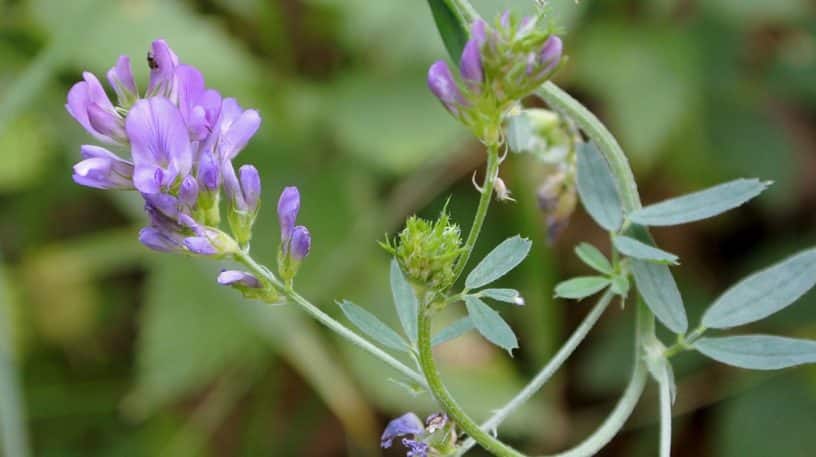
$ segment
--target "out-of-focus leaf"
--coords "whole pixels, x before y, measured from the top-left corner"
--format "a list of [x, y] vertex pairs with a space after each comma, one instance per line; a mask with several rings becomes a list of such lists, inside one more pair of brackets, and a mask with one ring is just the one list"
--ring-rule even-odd
[[468, 289], [473, 289], [484, 286], [502, 277], [523, 261], [525, 257], [529, 254], [532, 244], [530, 240], [517, 235], [503, 241], [486, 256], [482, 260], [468, 275], [465, 281], [465, 287]]
[[739, 336], [701, 338], [694, 343], [694, 348], [703, 354], [722, 363], [742, 368], [758, 370], [775, 370], [803, 364], [816, 363], [816, 341], [766, 335], [741, 335]]
[[617, 275], [612, 277], [610, 287], [613, 292], [618, 295], [625, 298], [628, 294], [630, 289], [630, 282], [627, 276]]
[[[53, 155], [52, 145], [48, 143], [49, 136], [45, 131], [43, 121], [34, 117], [21, 117], [12, 122], [4, 132], [0, 132], [0, 185], [0, 193], [19, 190], [36, 182], [47, 168]], [[0, 129], [4, 128], [0, 124]]]
[[19, 359], [14, 346], [14, 319], [10, 318], [11, 305], [5, 276], [4, 259], [0, 251], [0, 447], [4, 455], [11, 456], [27, 457], [29, 454], [28, 431], [22, 393], [20, 387], [18, 364]]
[[147, 286], [145, 309], [142, 316], [138, 345], [137, 374], [136, 390], [127, 400], [129, 412], [139, 415], [149, 414], [156, 408], [208, 383], [225, 368], [256, 361], [263, 351], [258, 335], [242, 316], [241, 312], [232, 303], [229, 294], [234, 291], [218, 286], [214, 280], [217, 271], [212, 271], [209, 277], [202, 275], [197, 259], [163, 256], [153, 266]]
[[575, 249], [576, 254], [585, 264], [598, 271], [605, 274], [611, 274], [613, 270], [612, 265], [603, 253], [597, 247], [585, 242], [581, 242]]
[[444, 0], [428, 0], [429, 5], [438, 31], [450, 56], [454, 61], [458, 61], [466, 42], [468, 38], [468, 33], [463, 26], [462, 21], [460, 20], [458, 12], [452, 9], [449, 2]]
[[813, 5], [806, 0], [704, 0], [700, 3], [706, 12], [720, 17], [736, 25], [744, 27], [768, 24], [777, 24], [796, 23], [813, 12]]
[[567, 280], [560, 283], [555, 287], [555, 293], [556, 297], [572, 299], [581, 299], [595, 294], [605, 288], [610, 284], [610, 278], [599, 276], [585, 276], [583, 277], [578, 277]]
[[489, 341], [507, 351], [512, 355], [512, 350], [518, 347], [518, 342], [514, 333], [510, 326], [506, 323], [498, 313], [477, 297], [466, 295], [464, 299], [469, 316], [474, 326], [479, 332], [484, 337]]
[[639, 168], [649, 168], [658, 162], [662, 147], [669, 142], [698, 104], [700, 66], [694, 41], [689, 30], [671, 26], [668, 22], [652, 26], [641, 24], [635, 28], [625, 21], [616, 21], [611, 18], [587, 23], [583, 32], [575, 38], [576, 45], [567, 47], [578, 83], [603, 100], [613, 128], [628, 155]]
[[466, 316], [458, 320], [446, 327], [435, 335], [432, 337], [432, 346], [436, 346], [455, 339], [474, 328], [473, 322], [469, 316]]
[[345, 150], [361, 161], [390, 173], [405, 173], [430, 160], [441, 160], [444, 155], [454, 152], [452, 147], [461, 137], [462, 130], [427, 88], [424, 69], [411, 68], [398, 76], [379, 76], [368, 73], [351, 73], [342, 78], [324, 97], [332, 102], [326, 111], [333, 133]]
[[600, 226], [609, 231], [616, 231], [621, 225], [623, 219], [622, 208], [618, 192], [608, 164], [606, 160], [596, 146], [591, 142], [582, 144], [578, 147], [577, 158], [577, 177], [578, 191], [582, 202], [587, 211]]
[[[148, 68], [144, 57], [152, 40], [162, 38], [167, 41], [183, 62], [195, 65], [205, 76], [209, 85], [231, 96], [239, 96], [261, 80], [260, 70], [247, 52], [215, 22], [203, 16], [194, 14], [189, 6], [182, 2], [164, 2], [157, 0], [144, 0], [136, 3], [127, 1], [95, 2], [97, 8], [104, 4], [106, 9], [104, 18], [94, 22], [80, 40], [71, 42], [67, 57], [80, 68], [88, 68], [99, 74], [113, 66], [119, 54], [129, 54], [132, 59], [134, 74], [141, 89], [146, 87]], [[64, 2], [57, 0], [35, 0], [31, 9], [47, 27], [57, 28], [74, 7], [73, 2]]]
[[[762, 382], [743, 395], [736, 395], [715, 406], [712, 428], [713, 443], [710, 449], [712, 454], [721, 457], [730, 457], [809, 456], [816, 447], [816, 436], [813, 432], [816, 428], [816, 397], [813, 393], [813, 384], [804, 376], [784, 375], [776, 377], [772, 382]], [[784, 413], [784, 421], [780, 416]]]
[[524, 299], [516, 289], [504, 289], [494, 288], [492, 289], [487, 289], [480, 291], [477, 295], [481, 297], [491, 298], [491, 299], [521, 306], [524, 305]]
[[396, 259], [392, 259], [390, 266], [390, 281], [392, 293], [398, 316], [405, 332], [412, 343], [416, 343], [417, 335], [418, 301], [412, 287], [405, 278]]
[[678, 257], [675, 255], [655, 247], [649, 245], [633, 238], [621, 235], [621, 236], [614, 236], [613, 243], [616, 249], [621, 253], [627, 256], [639, 259], [660, 263], [678, 264]]
[[649, 226], [667, 226], [683, 224], [709, 218], [740, 206], [762, 193], [771, 184], [757, 179], [738, 179], [714, 187], [647, 206], [628, 215], [629, 219], [639, 224]]
[[403, 339], [393, 330], [371, 313], [347, 300], [337, 302], [346, 316], [357, 328], [381, 344], [396, 350], [408, 351], [408, 347]]
[[816, 284], [816, 249], [812, 249], [793, 256], [764, 270], [754, 273], [733, 286], [717, 299], [705, 313], [702, 320], [702, 325], [709, 328], [728, 328], [753, 322], [764, 318], [785, 308], [797, 300]]
[[664, 265], [636, 259], [632, 259], [631, 268], [639, 292], [648, 306], [656, 316], [658, 320], [675, 333], [681, 334], [686, 332], [688, 325], [687, 318], [682, 298], [672, 275], [668, 267]]

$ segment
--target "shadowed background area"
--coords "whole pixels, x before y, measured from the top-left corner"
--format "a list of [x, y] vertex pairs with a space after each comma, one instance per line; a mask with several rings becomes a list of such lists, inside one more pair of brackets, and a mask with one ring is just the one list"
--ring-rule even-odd
[[[250, 303], [215, 284], [217, 263], [150, 252], [137, 243], [137, 229], [146, 222], [138, 197], [78, 187], [69, 172], [88, 136], [64, 111], [65, 93], [85, 69], [102, 76], [120, 54], [131, 54], [139, 87], [145, 87], [147, 68], [143, 58], [152, 39], [165, 38], [184, 62], [200, 67], [210, 86], [261, 112], [263, 127], [236, 162], [256, 164], [263, 179], [265, 204], [255, 228], [255, 257], [274, 266], [278, 231], [273, 206], [284, 185], [299, 185], [304, 198], [300, 221], [311, 228], [315, 245], [297, 280], [305, 295], [345, 323], [335, 300], [348, 297], [394, 325], [397, 321], [388, 286], [388, 255], [376, 244], [413, 213], [434, 217], [450, 195], [452, 217], [466, 227], [478, 201], [469, 176], [484, 160], [483, 149], [445, 112], [424, 85], [429, 63], [446, 55], [424, 0], [114, 0], [6, 0], [0, 3], [0, 419], [10, 450], [28, 439], [35, 456], [380, 456], [379, 435], [387, 420], [411, 409], [422, 416], [436, 410], [429, 397], [406, 392], [397, 373], [321, 328], [295, 308]], [[773, 187], [750, 205], [709, 221], [653, 232], [663, 248], [681, 256], [682, 265], [674, 269], [694, 325], [706, 305], [737, 278], [816, 242], [816, 14], [809, 0], [554, 0], [569, 60], [555, 80], [605, 120], [631, 159], [646, 203], [742, 176], [774, 180]], [[550, 246], [534, 194], [545, 175], [528, 156], [511, 156], [501, 173], [518, 202], [493, 205], [474, 259], [506, 237], [520, 232], [534, 241], [533, 254], [502, 284], [522, 290], [528, 306], [500, 309], [519, 334], [521, 349], [511, 358], [473, 333], [439, 348], [437, 356], [453, 393], [474, 417], [484, 419], [525, 384], [588, 310], [590, 303], [551, 299], [554, 283], [588, 271], [571, 252], [577, 241], [588, 240], [608, 251], [607, 239], [579, 207], [562, 238]], [[675, 358], [679, 390], [673, 455], [726, 457], [811, 456], [816, 442], [816, 367], [764, 373], [725, 368], [692, 353]], [[563, 449], [590, 433], [609, 411], [624, 386], [631, 366], [633, 308], [613, 306], [557, 378], [501, 428], [502, 437], [532, 453]], [[656, 455], [658, 396], [651, 386], [624, 432], [599, 455], [635, 457]], [[749, 328], [755, 332], [816, 338], [816, 294], [811, 293], [786, 311]], [[509, 4], [519, 12], [532, 12], [532, 1], [475, 1], [486, 17]], [[14, 420], [19, 404], [25, 409], [24, 425]], [[458, 304], [443, 319], [462, 314]]]

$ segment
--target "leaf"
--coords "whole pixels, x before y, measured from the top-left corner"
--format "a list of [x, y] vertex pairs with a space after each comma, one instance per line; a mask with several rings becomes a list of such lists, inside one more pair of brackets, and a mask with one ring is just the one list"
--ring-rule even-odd
[[709, 218], [735, 208], [741, 205], [757, 196], [771, 184], [757, 179], [737, 179], [708, 189], [671, 199], [637, 210], [629, 215], [630, 220], [639, 224], [650, 226], [667, 226], [683, 224]]
[[790, 257], [783, 261], [749, 276], [730, 288], [715, 301], [703, 316], [702, 325], [709, 328], [728, 328], [753, 322], [762, 319], [783, 309], [793, 303], [816, 284], [816, 249], [811, 249]]
[[488, 284], [502, 277], [518, 265], [528, 255], [531, 248], [532, 242], [528, 239], [517, 236], [506, 239], [495, 248], [473, 269], [467, 277], [465, 283], [466, 289], [474, 289]]
[[417, 322], [418, 314], [418, 302], [416, 296], [412, 287], [405, 278], [396, 259], [392, 259], [390, 267], [390, 282], [396, 310], [403, 328], [409, 339], [412, 343], [416, 343], [418, 330]]
[[630, 257], [660, 263], [678, 264], [678, 257], [675, 255], [642, 242], [633, 238], [621, 235], [613, 237], [613, 244], [618, 251], [623, 254]]
[[523, 298], [517, 290], [504, 288], [505, 289], [496, 288], [492, 289], [486, 289], [479, 292], [477, 296], [490, 298], [494, 300], [514, 304], [520, 306], [524, 305], [525, 303]]
[[586, 264], [592, 268], [604, 274], [610, 274], [613, 272], [613, 268], [606, 256], [597, 248], [589, 243], [584, 242], [575, 247], [575, 254]]
[[510, 150], [515, 153], [527, 153], [532, 151], [537, 143], [537, 139], [531, 121], [522, 111], [521, 113], [507, 117], [505, 124], [505, 134]]
[[446, 327], [434, 336], [431, 343], [433, 347], [457, 338], [467, 332], [474, 328], [473, 322], [469, 316], [465, 316]]
[[701, 338], [694, 343], [694, 348], [703, 354], [722, 363], [742, 368], [760, 370], [772, 370], [785, 368], [803, 364], [816, 363], [816, 341], [766, 335], [741, 335], [737, 336], [710, 338]]
[[577, 159], [577, 178], [578, 190], [582, 203], [590, 215], [600, 226], [610, 231], [616, 231], [622, 224], [622, 209], [618, 192], [607, 162], [594, 143], [584, 143], [578, 146]]
[[640, 294], [648, 306], [659, 320], [674, 333], [681, 334], [687, 330], [688, 323], [683, 301], [671, 272], [667, 266], [632, 258], [631, 269]]
[[347, 300], [343, 300], [338, 303], [346, 317], [359, 329], [376, 341], [387, 347], [398, 350], [404, 351], [408, 349], [402, 338], [392, 329], [381, 321], [371, 313]]
[[575, 278], [561, 282], [555, 288], [555, 295], [558, 297], [572, 299], [581, 299], [592, 295], [607, 287], [610, 283], [610, 278], [599, 276], [585, 276]]
[[450, 56], [453, 60], [458, 62], [465, 45], [468, 39], [468, 32], [464, 29], [458, 13], [452, 9], [446, 1], [442, 0], [428, 0], [429, 5], [437, 28], [448, 52]]
[[618, 295], [625, 297], [628, 295], [630, 288], [630, 282], [627, 276], [617, 275], [612, 278], [610, 287], [613, 292]]
[[473, 324], [480, 334], [492, 343], [506, 350], [512, 355], [512, 350], [518, 347], [518, 343], [515, 335], [512, 329], [502, 318], [498, 313], [477, 297], [467, 295], [464, 299], [468, 313]]

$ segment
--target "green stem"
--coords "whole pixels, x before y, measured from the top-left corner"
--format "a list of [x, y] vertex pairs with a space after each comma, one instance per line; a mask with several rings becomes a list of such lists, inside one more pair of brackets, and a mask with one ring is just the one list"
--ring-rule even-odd
[[665, 378], [659, 384], [660, 410], [660, 457], [671, 457], [672, 424], [671, 401], [671, 388], [669, 380]]
[[458, 259], [454, 269], [454, 284], [466, 267], [480, 233], [489, 208], [500, 164], [499, 155], [499, 144], [490, 144], [487, 151], [488, 156], [485, 175], [481, 192], [481, 195], [475, 216], [467, 239], [463, 248], [463, 252]]
[[318, 307], [296, 292], [292, 288], [285, 285], [267, 268], [259, 264], [248, 254], [244, 252], [240, 252], [234, 255], [235, 260], [243, 264], [254, 274], [264, 279], [285, 293], [287, 297], [318, 321], [336, 333], [393, 368], [405, 376], [423, 386], [427, 386], [425, 380], [421, 374], [407, 366], [392, 356], [333, 318], [324, 312]]
[[524, 455], [503, 443], [480, 428], [457, 403], [444, 385], [433, 357], [431, 342], [431, 312], [424, 305], [419, 312], [419, 322], [418, 341], [420, 365], [427, 381], [429, 389], [444, 410], [457, 425], [461, 429], [488, 451], [499, 457], [524, 457]]
[[572, 118], [585, 133], [596, 143], [610, 165], [611, 171], [615, 179], [625, 212], [631, 212], [641, 207], [637, 186], [627, 158], [614, 137], [593, 113], [572, 97], [553, 83], [548, 81], [541, 87], [537, 93], [552, 108]]
[[[608, 306], [614, 296], [613, 292], [607, 290], [586, 317], [561, 348], [537, 375], [514, 397], [504, 406], [498, 410], [485, 422], [481, 426], [481, 430], [494, 430], [516, 409], [526, 403], [552, 376], [572, 354], [594, 326]], [[458, 455], [462, 455], [475, 444], [475, 440], [470, 438], [461, 445]]]

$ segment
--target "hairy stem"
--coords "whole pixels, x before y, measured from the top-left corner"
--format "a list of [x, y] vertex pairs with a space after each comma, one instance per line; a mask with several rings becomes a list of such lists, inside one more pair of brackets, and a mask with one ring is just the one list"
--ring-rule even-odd
[[481, 195], [475, 216], [467, 239], [463, 248], [463, 252], [458, 259], [454, 269], [454, 284], [466, 267], [480, 233], [489, 208], [500, 164], [499, 155], [499, 144], [490, 144], [487, 150], [488, 157], [484, 180], [481, 191]]
[[669, 381], [665, 379], [659, 384], [660, 410], [660, 457], [670, 457], [671, 453], [672, 425], [671, 400], [671, 387]]
[[422, 375], [404, 364], [392, 356], [333, 318], [291, 288], [287, 287], [267, 268], [259, 264], [247, 253], [241, 252], [235, 255], [235, 260], [243, 264], [254, 274], [263, 278], [281, 290], [284, 290], [287, 297], [319, 322], [360, 348], [379, 359], [405, 376], [423, 386], [427, 386], [426, 382]]
[[648, 376], [648, 371], [642, 353], [642, 341], [654, 333], [654, 319], [651, 313], [642, 303], [638, 305], [635, 339], [635, 358], [633, 371], [629, 382], [622, 396], [612, 412], [595, 432], [582, 442], [571, 449], [548, 457], [590, 457], [594, 455], [610, 442], [622, 428], [637, 404], [644, 390]]
[[[597, 322], [612, 300], [614, 293], [607, 290], [598, 301], [594, 307], [560, 349], [538, 374], [517, 394], [507, 404], [497, 411], [486, 421], [481, 426], [482, 430], [492, 430], [498, 427], [511, 413], [522, 405], [541, 389], [541, 388], [573, 353]], [[475, 445], [475, 441], [470, 438], [461, 445], [458, 455], [463, 454]]]
[[461, 430], [466, 433], [486, 450], [499, 457], [524, 457], [524, 455], [498, 440], [480, 428], [456, 402], [443, 383], [433, 357], [431, 342], [431, 311], [424, 305], [419, 312], [419, 329], [418, 334], [419, 362], [428, 384], [429, 389], [441, 406]]

